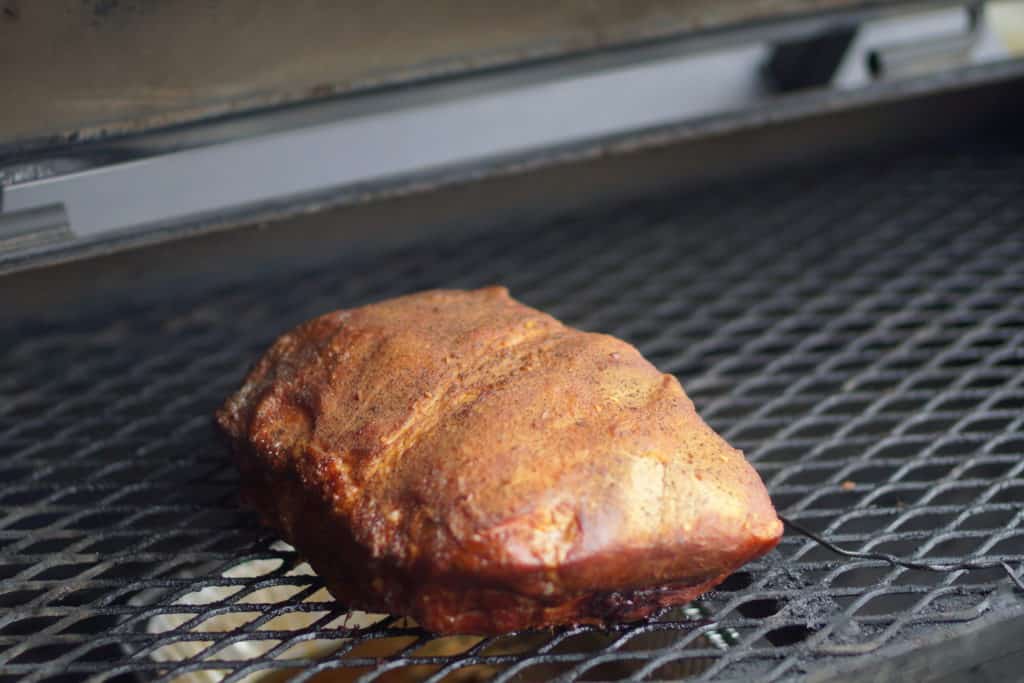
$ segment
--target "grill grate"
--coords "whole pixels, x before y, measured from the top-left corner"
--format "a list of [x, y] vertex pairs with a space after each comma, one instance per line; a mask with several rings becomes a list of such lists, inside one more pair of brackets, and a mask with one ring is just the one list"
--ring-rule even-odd
[[984, 613], [1019, 614], [1024, 600], [999, 599], [1011, 586], [1000, 570], [935, 574], [898, 569], [876, 561], [843, 559], [790, 532], [773, 554], [745, 568], [693, 606], [606, 631], [587, 627], [487, 638], [434, 638], [401, 619], [350, 613], [333, 603], [295, 557], [236, 506], [236, 477], [211, 429], [210, 414], [261, 350], [282, 330], [319, 312], [428, 287], [506, 283], [515, 295], [573, 324], [624, 336], [664, 370], [677, 373], [707, 420], [755, 461], [782, 513], [847, 547], [933, 560], [1006, 559], [1019, 571], [1024, 545], [1024, 152], [1003, 147], [973, 146], [933, 150], [883, 162], [864, 160], [635, 205], [531, 228], [339, 261], [335, 267], [100, 319], [28, 325], [4, 342], [0, 371], [0, 674], [32, 680], [175, 678], [185, 673], [241, 679], [270, 671], [374, 680], [441, 679], [566, 680], [785, 677], [846, 663], [921, 634], [970, 622]]

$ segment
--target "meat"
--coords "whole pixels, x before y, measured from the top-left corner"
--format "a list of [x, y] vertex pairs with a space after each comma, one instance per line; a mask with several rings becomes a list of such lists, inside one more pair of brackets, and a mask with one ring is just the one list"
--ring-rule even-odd
[[761, 481], [744, 457], [704, 423], [674, 377], [659, 372], [630, 345], [611, 336], [581, 332], [512, 299], [503, 287], [470, 291], [430, 291], [327, 314], [306, 323], [278, 339], [216, 415], [230, 441], [242, 476], [244, 498], [309, 561], [337, 599], [354, 608], [411, 616], [432, 632], [494, 633], [544, 625], [612, 622], [642, 618], [662, 606], [687, 602], [776, 545], [783, 529]]

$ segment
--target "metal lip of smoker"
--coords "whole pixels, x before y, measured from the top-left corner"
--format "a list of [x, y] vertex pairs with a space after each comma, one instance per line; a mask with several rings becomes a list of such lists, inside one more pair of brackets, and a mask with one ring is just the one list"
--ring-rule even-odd
[[[756, 120], [788, 98], [808, 111], [907, 91], [905, 84], [865, 81], [860, 87], [785, 96], [773, 91], [761, 72], [774, 44], [858, 21], [882, 23], [893, 20], [889, 13], [796, 19], [582, 56], [280, 110], [138, 138], [108, 143], [116, 153], [104, 152], [103, 143], [88, 148], [92, 158], [121, 160], [73, 170], [89, 160], [73, 156], [63, 159], [64, 173], [45, 159], [7, 170], [8, 182], [0, 187], [0, 234], [22, 213], [53, 205], [62, 205], [68, 226], [46, 226], [50, 238], [0, 242], [0, 269], [14, 269], [31, 263], [33, 254], [59, 253], [102, 241], [160, 239], [188, 224], [190, 231], [220, 228], [262, 214], [324, 207], [371, 193], [376, 189], [429, 184], [432, 176], [477, 177], [533, 159], [592, 153], [613, 141], [658, 130], [700, 129], [702, 122]], [[929, 58], [971, 39], [970, 32], [964, 36], [925, 36], [926, 53], [914, 43], [878, 48], [872, 59], [911, 65], [919, 51]], [[1013, 63], [976, 66], [963, 80], [996, 78]], [[942, 10], [948, 14], [965, 11], [956, 5]], [[926, 16], [940, 11], [928, 5]]]

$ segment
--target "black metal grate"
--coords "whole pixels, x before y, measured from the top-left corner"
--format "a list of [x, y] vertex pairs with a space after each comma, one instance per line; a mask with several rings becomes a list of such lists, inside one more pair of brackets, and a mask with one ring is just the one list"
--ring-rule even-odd
[[930, 559], [1006, 558], [1019, 570], [1024, 546], [1024, 151], [981, 146], [939, 150], [883, 161], [862, 161], [731, 185], [521, 230], [338, 261], [329, 268], [101, 319], [28, 325], [2, 343], [0, 376], [0, 673], [29, 680], [227, 675], [233, 680], [274, 670], [307, 676], [333, 669], [337, 679], [402, 680], [423, 676], [517, 680], [675, 679], [690, 676], [769, 679], [825, 669], [932, 630], [972, 621], [983, 613], [1017, 613], [1023, 604], [999, 570], [941, 575], [895, 569], [881, 562], [840, 559], [805, 539], [788, 535], [775, 553], [741, 571], [693, 606], [609, 631], [581, 628], [488, 638], [433, 638], [399, 619], [348, 614], [235, 502], [236, 477], [211, 429], [210, 413], [274, 336], [315, 313], [428, 287], [506, 283], [517, 296], [574, 324], [633, 340], [659, 367], [678, 374], [708, 421], [748, 454], [765, 477], [779, 510], [848, 547]]

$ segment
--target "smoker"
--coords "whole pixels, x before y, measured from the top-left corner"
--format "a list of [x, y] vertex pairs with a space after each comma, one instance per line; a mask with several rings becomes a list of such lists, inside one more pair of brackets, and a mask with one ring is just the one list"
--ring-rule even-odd
[[[222, 1], [199, 3], [0, 0], [0, 60], [4, 65], [0, 131], [0, 659], [3, 681], [556, 680], [1013, 680], [1024, 666], [1024, 596], [999, 565], [1021, 576], [1024, 555], [1024, 5], [1012, 2], [866, 2], [859, 0], [405, 3]], [[844, 549], [939, 565], [984, 564], [988, 570], [923, 571], [841, 554], [789, 528], [779, 547], [693, 603], [640, 623], [439, 638], [401, 617], [352, 611], [332, 599], [306, 564], [238, 504], [236, 474], [210, 416], [276, 335], [319, 313], [432, 287], [474, 287], [494, 283], [572, 325], [621, 336], [681, 380], [707, 422], [748, 455], [786, 518]]]

